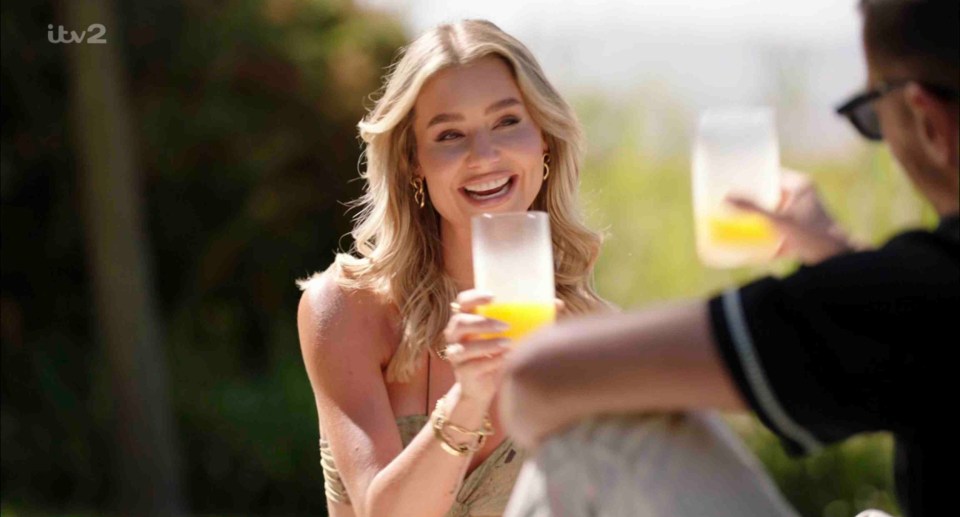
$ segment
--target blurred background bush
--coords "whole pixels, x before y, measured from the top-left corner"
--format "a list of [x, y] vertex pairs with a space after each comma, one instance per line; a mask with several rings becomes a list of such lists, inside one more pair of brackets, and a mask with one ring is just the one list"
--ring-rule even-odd
[[[73, 3], [48, 1], [2, 3], [2, 145], [0, 187], [2, 199], [2, 334], [2, 486], [1, 515], [95, 515], [131, 512], [131, 493], [176, 498], [171, 507], [202, 515], [324, 515], [325, 511], [313, 399], [300, 357], [294, 317], [299, 296], [293, 281], [330, 264], [334, 250], [349, 247], [350, 218], [343, 205], [362, 191], [357, 176], [359, 148], [355, 127], [397, 49], [412, 37], [411, 25], [391, 10], [347, 1], [249, 0], [139, 0], [103, 4], [107, 43], [119, 58], [119, 103], [80, 107], [83, 75], [107, 72], [82, 68], [83, 53], [47, 39], [49, 26], [82, 31]], [[705, 295], [760, 274], [789, 272], [794, 265], [783, 261], [763, 270], [712, 271], [700, 266], [694, 251], [689, 176], [690, 106], [664, 109], [663, 85], [648, 86], [625, 110], [621, 98], [582, 88], [569, 95], [585, 125], [591, 148], [582, 179], [584, 207], [592, 224], [609, 235], [597, 272], [600, 293], [623, 306], [636, 307], [667, 299]], [[891, 482], [891, 439], [885, 435], [864, 436], [805, 460], [792, 459], [751, 416], [730, 419], [768, 467], [788, 498], [808, 517], [841, 517], [870, 506], [896, 511]], [[830, 156], [784, 141], [784, 163], [811, 172], [838, 218], [862, 240], [878, 242], [903, 226], [934, 222], [883, 150], [861, 146]], [[97, 252], [95, 221], [100, 204], [134, 206], [143, 223], [134, 226], [144, 246], [138, 259], [147, 307], [104, 304], [95, 278], [131, 275], [129, 263]], [[107, 170], [89, 170], [97, 140], [84, 134], [116, 115], [131, 121], [131, 131], [115, 143], [129, 152], [134, 189], [88, 191]], [[111, 322], [130, 311], [146, 314], [157, 360], [137, 363], [111, 342]], [[159, 413], [156, 422], [168, 421], [174, 437], [160, 449], [126, 423], [125, 399]], [[170, 488], [163, 492], [147, 476], [129, 475], [159, 450], [170, 456]], [[161, 380], [132, 398], [119, 390], [151, 377]]]

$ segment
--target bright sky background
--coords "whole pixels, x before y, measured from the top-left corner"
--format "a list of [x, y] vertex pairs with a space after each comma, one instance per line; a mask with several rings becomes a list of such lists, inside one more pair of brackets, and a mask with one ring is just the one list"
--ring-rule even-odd
[[[468, 18], [487, 18], [525, 43], [539, 59], [549, 77], [569, 98], [588, 93], [621, 104], [649, 121], [680, 119], [685, 126], [693, 128], [698, 111], [709, 106], [736, 104], [770, 104], [776, 106], [782, 144], [800, 152], [831, 154], [846, 152], [856, 138], [832, 111], [839, 101], [863, 85], [864, 73], [859, 45], [859, 22], [855, 0], [491, 0], [471, 1], [411, 0], [359, 0], [359, 4], [396, 12], [413, 35], [442, 22]], [[656, 139], [656, 122], [647, 133]]]

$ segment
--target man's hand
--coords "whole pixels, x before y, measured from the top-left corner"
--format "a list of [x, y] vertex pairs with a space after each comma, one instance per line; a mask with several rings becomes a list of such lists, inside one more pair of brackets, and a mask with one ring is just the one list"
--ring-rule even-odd
[[730, 197], [729, 201], [733, 206], [746, 211], [761, 214], [771, 221], [785, 240], [777, 252], [776, 257], [788, 256], [797, 258], [807, 265], [815, 264], [836, 255], [855, 251], [861, 247], [853, 244], [846, 234], [825, 210], [816, 187], [807, 175], [787, 169], [782, 170], [781, 198], [778, 208], [774, 211], [767, 210], [747, 199]]

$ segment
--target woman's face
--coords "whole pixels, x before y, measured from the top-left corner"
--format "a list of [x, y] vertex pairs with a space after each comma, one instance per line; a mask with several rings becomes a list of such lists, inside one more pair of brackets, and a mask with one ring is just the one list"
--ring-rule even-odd
[[543, 155], [547, 149], [540, 127], [531, 119], [507, 64], [498, 57], [488, 56], [468, 66], [458, 66], [440, 71], [425, 83], [416, 102], [413, 129], [415, 135], [418, 166], [414, 173], [423, 177], [432, 203], [446, 224], [468, 229], [472, 215], [488, 212], [527, 211], [532, 204], [543, 183]]

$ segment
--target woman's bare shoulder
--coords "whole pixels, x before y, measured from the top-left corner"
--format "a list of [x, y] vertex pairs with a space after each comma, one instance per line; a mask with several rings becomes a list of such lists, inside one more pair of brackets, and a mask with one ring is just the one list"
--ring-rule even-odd
[[[374, 291], [347, 287], [337, 276], [337, 269], [332, 268], [301, 283], [303, 291], [298, 311], [298, 328], [303, 359], [316, 401], [319, 427], [335, 459], [335, 464], [355, 509], [362, 505], [374, 477], [402, 451], [402, 444], [383, 373], [393, 338], [388, 304]], [[366, 514], [358, 509], [356, 514]]]
[[371, 354], [383, 363], [390, 358], [390, 341], [396, 334], [397, 315], [393, 305], [385, 296], [370, 289], [346, 287], [341, 281], [339, 269], [335, 265], [298, 283], [303, 290], [298, 309], [298, 326], [301, 338], [301, 347], [337, 347], [340, 357], [345, 353], [361, 353], [367, 356]]

